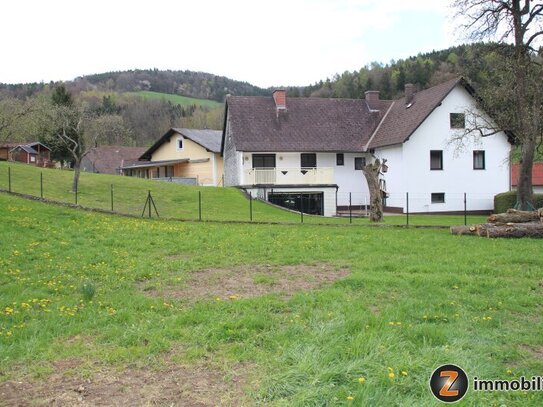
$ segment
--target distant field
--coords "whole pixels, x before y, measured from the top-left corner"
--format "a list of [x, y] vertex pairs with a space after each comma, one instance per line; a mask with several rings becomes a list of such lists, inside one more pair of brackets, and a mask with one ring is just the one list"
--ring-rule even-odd
[[[199, 218], [199, 193], [202, 201], [201, 206], [202, 220], [229, 221], [250, 221], [250, 202], [237, 188], [195, 187], [135, 178], [101, 174], [82, 173], [78, 197], [78, 204], [89, 208], [111, 209], [111, 185], [114, 191], [114, 210], [121, 213], [141, 215], [148, 191], [151, 191], [160, 216], [165, 217], [194, 220]], [[41, 169], [30, 165], [0, 162], [0, 189], [8, 189], [8, 168], [11, 168], [12, 191], [37, 196], [41, 195], [40, 174], [43, 174], [43, 193], [45, 198], [62, 202], [75, 203], [75, 195], [70, 192], [73, 172], [67, 170]], [[254, 199], [253, 204], [253, 222], [278, 222], [301, 223], [301, 214], [281, 209]], [[458, 225], [464, 223], [464, 216], [438, 215], [410, 215], [409, 220], [410, 225]], [[349, 224], [349, 218], [331, 218], [303, 215], [303, 223]], [[386, 216], [384, 224], [406, 224], [406, 216]], [[481, 216], [468, 216], [468, 223], [482, 223], [485, 218]], [[364, 218], [354, 218], [353, 224], [367, 224], [368, 220]]]
[[[543, 262], [540, 241], [534, 239], [494, 240], [450, 235], [447, 230], [289, 225], [222, 224], [135, 219], [80, 211], [31, 201], [0, 192], [0, 406], [35, 405], [180, 405], [240, 407], [373, 406], [437, 406], [427, 384], [432, 370], [445, 363], [454, 363], [464, 368], [470, 378], [499, 379], [539, 376], [543, 370]], [[458, 406], [542, 406], [542, 391], [476, 392], [470, 390]], [[178, 207], [191, 206], [180, 193]], [[238, 192], [225, 189], [223, 198]], [[83, 177], [83, 185], [89, 185], [91, 177]], [[224, 206], [232, 209], [233, 197]]]
[[222, 107], [223, 104], [212, 100], [202, 99], [193, 98], [179, 95], [168, 94], [156, 92], [148, 91], [140, 91], [136, 92], [129, 92], [126, 94], [140, 96], [149, 99], [162, 99], [183, 106], [188, 106], [193, 105], [207, 107], [212, 109]]

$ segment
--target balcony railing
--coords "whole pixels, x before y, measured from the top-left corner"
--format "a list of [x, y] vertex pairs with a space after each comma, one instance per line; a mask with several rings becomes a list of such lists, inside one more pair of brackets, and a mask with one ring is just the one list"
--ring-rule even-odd
[[244, 184], [253, 185], [292, 185], [315, 184], [334, 184], [334, 168], [252, 168], [244, 171]]

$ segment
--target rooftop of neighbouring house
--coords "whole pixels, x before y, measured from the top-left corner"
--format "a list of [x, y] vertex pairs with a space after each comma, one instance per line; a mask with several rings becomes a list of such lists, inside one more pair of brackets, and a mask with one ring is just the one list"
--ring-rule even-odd
[[[532, 186], [543, 186], [543, 162], [533, 163], [532, 172]], [[519, 164], [513, 164], [511, 174], [511, 182], [512, 186], [517, 186], [518, 182], [518, 177], [520, 166]]]
[[119, 168], [125, 165], [129, 161], [136, 160], [146, 149], [142, 147], [109, 146], [108, 146], [101, 146], [94, 148], [88, 153], [86, 157], [92, 164], [95, 170], [100, 173], [111, 174], [117, 173]]

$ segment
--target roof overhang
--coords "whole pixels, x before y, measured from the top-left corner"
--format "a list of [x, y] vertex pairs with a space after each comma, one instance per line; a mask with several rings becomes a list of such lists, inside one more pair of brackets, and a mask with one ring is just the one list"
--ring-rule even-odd
[[168, 160], [148, 162], [143, 162], [140, 164], [135, 164], [119, 167], [122, 169], [130, 169], [145, 168], [149, 168], [165, 166], [176, 164], [187, 163], [191, 160], [187, 158], [183, 159], [173, 160]]

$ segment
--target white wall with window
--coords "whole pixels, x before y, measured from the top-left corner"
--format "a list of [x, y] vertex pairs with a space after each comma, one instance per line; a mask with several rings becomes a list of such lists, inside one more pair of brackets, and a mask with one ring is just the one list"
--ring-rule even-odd
[[404, 144], [397, 146], [377, 149], [376, 156], [388, 159], [388, 172], [384, 175], [390, 195], [386, 205], [406, 209], [406, 192], [409, 192], [409, 212], [433, 212], [462, 211], [464, 206], [464, 193], [467, 194], [468, 210], [491, 210], [493, 206], [493, 196], [498, 193], [508, 191], [510, 166], [509, 161], [510, 146], [504, 133], [482, 138], [467, 140], [461, 145], [451, 142], [453, 137], [463, 133], [468, 113], [464, 113], [476, 108], [473, 98], [463, 87], [457, 86], [429, 116]]

